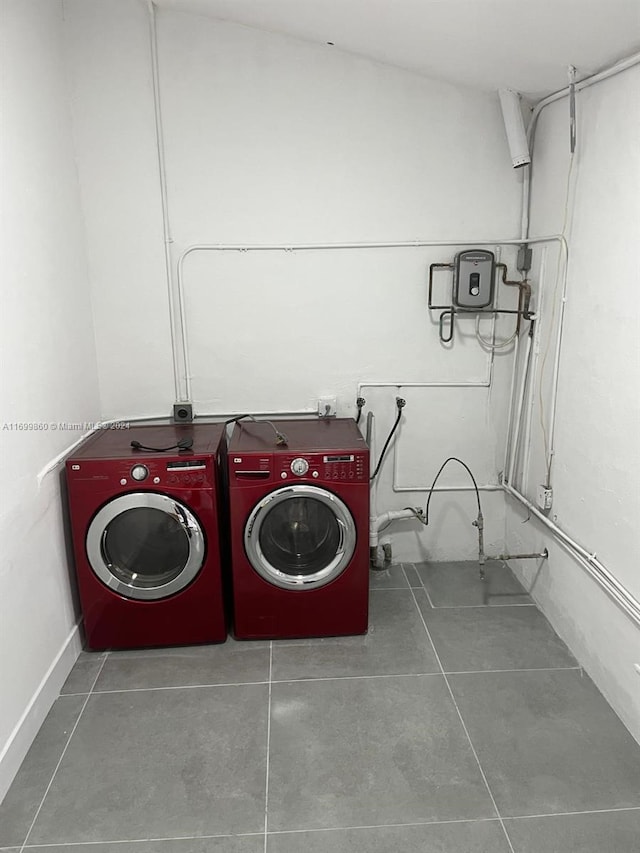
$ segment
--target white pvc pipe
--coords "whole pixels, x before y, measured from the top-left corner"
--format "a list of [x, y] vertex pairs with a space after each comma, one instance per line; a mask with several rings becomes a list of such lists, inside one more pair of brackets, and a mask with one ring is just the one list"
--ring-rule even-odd
[[[549, 414], [547, 432], [548, 438], [548, 457], [545, 461], [546, 471], [550, 472], [554, 449], [553, 443], [555, 434], [555, 417], [560, 368], [560, 360], [564, 322], [565, 306], [567, 298], [568, 280], [568, 265], [569, 261], [568, 246], [564, 236], [560, 244], [560, 249], [563, 255], [561, 259], [562, 269], [562, 281], [561, 304], [556, 336], [556, 343], [552, 379], [552, 403]], [[550, 329], [550, 336], [554, 330]]]
[[556, 346], [554, 358], [554, 368], [552, 380], [551, 397], [551, 405], [549, 414], [548, 441], [549, 445], [546, 475], [546, 485], [550, 486], [551, 471], [555, 449], [556, 410], [557, 406], [561, 351], [564, 328], [564, 318], [565, 312], [568, 276], [567, 272], [565, 269], [564, 283], [561, 301], [556, 340]]
[[[538, 319], [535, 324], [532, 348], [532, 360], [530, 368], [530, 382], [528, 399], [525, 409], [526, 427], [523, 445], [524, 451], [522, 470], [523, 479], [521, 485], [521, 491], [526, 492], [528, 485], [528, 475], [530, 463], [532, 439], [532, 421], [535, 398], [537, 367], [540, 349], [541, 329], [541, 323]], [[545, 299], [545, 289], [543, 285], [546, 269], [546, 258], [547, 248], [542, 248], [538, 278], [540, 285], [538, 289], [539, 299], [536, 308], [536, 315], [542, 318]], [[511, 485], [515, 487], [517, 483], [511, 482]]]
[[[575, 84], [574, 91], [579, 91], [618, 74], [640, 63], [640, 53], [635, 53], [598, 73]], [[530, 155], [533, 159], [536, 126], [541, 111], [548, 105], [569, 95], [570, 87], [568, 86], [551, 94], [540, 101], [534, 106], [527, 130], [527, 140]], [[521, 206], [521, 243], [528, 242], [530, 193], [531, 189], [531, 166], [526, 166], [525, 170]]]
[[[241, 252], [258, 251], [307, 251], [406, 248], [431, 248], [467, 246], [521, 246], [522, 239], [510, 239], [427, 241], [378, 242], [278, 244], [195, 244], [184, 249], [177, 262], [177, 286], [178, 290], [182, 354], [184, 369], [184, 396], [186, 400], [191, 400], [191, 373], [188, 346], [184, 290], [184, 264], [187, 257], [195, 251], [237, 251]], [[561, 235], [549, 235], [530, 239], [528, 244], [542, 244], [550, 242], [561, 242], [566, 249], [566, 239]]]
[[370, 549], [377, 548], [379, 544], [381, 529], [394, 521], [398, 520], [415, 519], [417, 514], [412, 510], [406, 508], [401, 510], [393, 510], [387, 511], [378, 516], [373, 516], [370, 518], [369, 539], [369, 545]]
[[[378, 543], [377, 508], [377, 478], [370, 482], [369, 534], [369, 548], [377, 547]], [[375, 459], [376, 453], [375, 426], [375, 415], [370, 412], [368, 416], [370, 425], [369, 446], [369, 456], [370, 460], [369, 473], [369, 477], [371, 477], [375, 468], [376, 463]]]
[[521, 428], [522, 414], [526, 389], [532, 341], [531, 335], [528, 333], [526, 344], [524, 361], [518, 398], [517, 414], [515, 421], [515, 435], [512, 442], [511, 449], [511, 455], [507, 481], [512, 485], [514, 478], [514, 472], [517, 461]]
[[[431, 487], [430, 485], [422, 486], [397, 486], [393, 484], [393, 491], [397, 493], [414, 492], [458, 492], [475, 491], [474, 485], [456, 485], [446, 486], [446, 485]], [[502, 486], [498, 484], [481, 484], [477, 486], [479, 491], [502, 491]]]
[[401, 381], [367, 381], [358, 383], [358, 396], [361, 396], [360, 392], [362, 388], [395, 388], [399, 389], [412, 387], [419, 388], [444, 387], [449, 388], [480, 387], [488, 387], [490, 383], [489, 379], [476, 381], [474, 380], [453, 382], [441, 381], [409, 382]]
[[[98, 422], [78, 439], [46, 464], [36, 476], [38, 488], [44, 479], [58, 467], [69, 455], [72, 451], [91, 435], [98, 431], [108, 429], [111, 424], [121, 423], [141, 425], [155, 421], [172, 422], [171, 417], [166, 414], [156, 415], [114, 418]], [[255, 412], [251, 413], [254, 417], [263, 418], [317, 416], [317, 409], [302, 409], [303, 410]], [[200, 423], [205, 419], [215, 419], [220, 422], [238, 415], [238, 412], [232, 413], [205, 413], [196, 415], [193, 423]]]
[[176, 334], [176, 321], [174, 304], [175, 292], [173, 277], [173, 263], [171, 255], [171, 245], [173, 241], [171, 236], [168, 203], [165, 151], [160, 98], [159, 67], [157, 40], [156, 9], [153, 0], [147, 0], [147, 7], [149, 16], [151, 59], [155, 128], [157, 155], [161, 202], [166, 283], [168, 300], [170, 333], [174, 379], [175, 396], [177, 401], [182, 402], [190, 398], [180, 396], [180, 372], [178, 362], [178, 349], [175, 338]]
[[541, 513], [539, 509], [518, 491], [505, 482], [503, 488], [505, 492], [519, 501], [533, 515], [548, 528], [559, 542], [565, 546], [587, 571], [598, 583], [618, 604], [636, 624], [640, 626], [640, 603], [615, 577], [596, 557], [595, 553], [591, 552], [574, 540], [557, 525]]
[[[364, 388], [395, 388], [400, 390], [404, 387], [417, 387], [421, 388], [442, 387], [455, 388], [478, 387], [490, 387], [490, 379], [481, 381], [449, 382], [359, 382], [357, 388], [357, 396], [360, 397]], [[404, 487], [398, 484], [399, 475], [398, 470], [398, 442], [394, 442], [393, 453], [393, 472], [392, 489], [395, 493], [412, 492], [425, 492], [466, 491], [474, 488], [471, 486], [437, 486], [433, 489], [429, 486]], [[477, 487], [481, 490], [493, 491], [502, 489], [499, 484], [488, 484]]]
[[[531, 172], [532, 166], [530, 164], [522, 168], [523, 174], [523, 183], [521, 201], [521, 243], [526, 243], [529, 232], [529, 209], [530, 203], [531, 181], [532, 176]], [[529, 147], [532, 155], [532, 146], [529, 142]]]
[[[574, 87], [575, 91], [580, 91], [602, 81], [618, 74], [640, 63], [640, 52], [633, 54], [596, 74], [576, 83]], [[535, 133], [535, 129], [540, 112], [549, 104], [569, 95], [572, 88], [568, 86], [551, 94], [540, 101], [535, 105], [527, 131], [527, 135], [530, 145], [530, 152]]]
[[511, 454], [512, 431], [514, 403], [517, 371], [519, 350], [519, 336], [517, 336], [515, 342], [513, 363], [512, 368], [508, 409], [508, 417], [507, 430], [505, 440], [505, 451], [503, 465], [503, 476], [506, 477], [509, 466]]

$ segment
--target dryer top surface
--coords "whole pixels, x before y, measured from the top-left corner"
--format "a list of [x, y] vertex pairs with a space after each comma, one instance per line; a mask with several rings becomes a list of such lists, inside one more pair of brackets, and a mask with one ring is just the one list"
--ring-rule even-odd
[[[368, 450], [366, 442], [354, 420], [350, 418], [328, 418], [313, 420], [277, 420], [253, 422], [244, 420], [236, 423], [229, 444], [229, 453], [269, 452], [286, 454], [336, 450], [346, 452]], [[287, 437], [287, 445], [277, 445], [274, 427]]]
[[[188, 424], [174, 423], [159, 425], [138, 424], [133, 423], [128, 429], [103, 429], [89, 436], [86, 441], [72, 452], [69, 460], [84, 459], [130, 459], [134, 461], [152, 457], [167, 458], [174, 457], [187, 459], [196, 454], [215, 454], [222, 440], [225, 431], [224, 424]], [[173, 446], [183, 439], [193, 439], [193, 444], [190, 450], [181, 452], [176, 449], [166, 452], [157, 452], [133, 449], [130, 442], [135, 441], [146, 447], [165, 448]]]

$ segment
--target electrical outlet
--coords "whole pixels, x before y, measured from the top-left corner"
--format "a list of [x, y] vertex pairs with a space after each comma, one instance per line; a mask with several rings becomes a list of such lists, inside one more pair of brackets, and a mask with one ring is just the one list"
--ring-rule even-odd
[[189, 423], [193, 421], [193, 407], [191, 403], [175, 403], [173, 407], [173, 418], [174, 422], [178, 422]]
[[537, 504], [540, 509], [544, 511], [548, 511], [552, 508], [553, 500], [553, 492], [552, 488], [539, 484], [537, 494]]
[[318, 398], [317, 403], [317, 411], [319, 417], [335, 417], [337, 414], [337, 398], [334, 396], [327, 396]]

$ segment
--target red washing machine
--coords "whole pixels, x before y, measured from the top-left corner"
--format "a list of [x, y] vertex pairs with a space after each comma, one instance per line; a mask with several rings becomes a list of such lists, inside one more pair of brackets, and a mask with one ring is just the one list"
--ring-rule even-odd
[[[235, 636], [240, 639], [316, 637], [365, 633], [368, 625], [369, 541], [369, 454], [367, 445], [353, 419], [328, 419], [314, 421], [237, 422], [228, 446], [230, 536]], [[276, 430], [286, 436], [286, 445], [279, 445]]]
[[[88, 648], [98, 649], [222, 642], [227, 638], [223, 603], [219, 506], [219, 461], [226, 433], [222, 424], [172, 424], [103, 430], [91, 436], [66, 462], [67, 486], [78, 583]], [[190, 446], [184, 451], [175, 446], [179, 443]], [[140, 449], [132, 448], [131, 441], [139, 442]]]

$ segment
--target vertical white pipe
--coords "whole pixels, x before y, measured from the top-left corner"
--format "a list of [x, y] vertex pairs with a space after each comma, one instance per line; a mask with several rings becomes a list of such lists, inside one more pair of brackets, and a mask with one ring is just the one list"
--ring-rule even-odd
[[508, 477], [508, 483], [512, 484], [514, 479], [515, 469], [517, 462], [522, 416], [527, 379], [529, 372], [529, 367], [532, 339], [530, 334], [527, 334], [527, 339], [518, 400], [517, 414], [515, 420], [515, 435], [512, 443]]
[[[377, 513], [378, 515], [377, 490], [377, 478], [370, 483], [370, 522], [369, 530], [370, 538], [369, 543], [371, 547], [377, 546], [378, 540]], [[369, 447], [370, 461], [369, 478], [372, 475], [376, 464], [375, 415], [369, 411], [368, 415]]]
[[503, 478], [506, 478], [510, 465], [512, 437], [513, 414], [516, 380], [520, 337], [516, 336], [514, 344], [514, 350], [509, 399], [507, 431], [505, 441], [505, 454], [503, 464]]
[[555, 449], [555, 441], [556, 415], [562, 344], [564, 324], [564, 318], [566, 302], [567, 277], [565, 272], [565, 283], [562, 294], [554, 360], [554, 367], [551, 394], [551, 406], [549, 414], [548, 435], [549, 448], [548, 455], [546, 477], [546, 484], [550, 486], [551, 471]]
[[545, 296], [544, 279], [545, 281], [547, 248], [542, 247], [538, 279], [538, 292], [539, 296], [535, 309], [536, 318], [532, 347], [533, 351], [530, 375], [529, 393], [526, 408], [523, 416], [526, 424], [524, 442], [524, 453], [522, 469], [522, 480], [521, 491], [525, 494], [528, 490], [528, 481], [532, 444], [532, 425], [538, 361], [539, 357], [543, 309], [544, 311]]
[[166, 167], [160, 97], [159, 68], [157, 37], [156, 9], [153, 0], [147, 0], [147, 8], [149, 17], [151, 60], [156, 143], [162, 214], [165, 267], [168, 301], [172, 356], [173, 362], [174, 386], [176, 400], [181, 402], [190, 399], [181, 393], [178, 359], [178, 349], [176, 345], [176, 315], [174, 302], [175, 296], [171, 250], [172, 236], [171, 236], [168, 206]]

